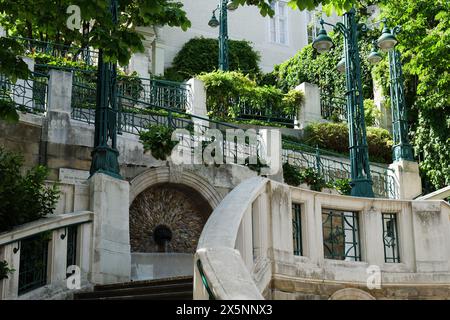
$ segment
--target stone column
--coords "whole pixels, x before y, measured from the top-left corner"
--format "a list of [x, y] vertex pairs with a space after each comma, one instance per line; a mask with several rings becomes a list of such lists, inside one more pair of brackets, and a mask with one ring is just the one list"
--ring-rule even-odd
[[164, 44], [158, 41], [154, 41], [152, 48], [152, 66], [153, 74], [156, 75], [164, 75], [165, 63], [165, 53]]
[[373, 82], [373, 83], [374, 102], [377, 108], [380, 112], [381, 113], [381, 117], [380, 121], [378, 125], [383, 128], [387, 129], [392, 135], [392, 113], [389, 105], [386, 101], [385, 97], [383, 94], [382, 89], [380, 85], [374, 81]]
[[71, 73], [53, 69], [49, 71], [48, 100], [48, 106], [46, 123], [45, 128], [43, 131], [43, 140], [54, 143], [63, 144], [68, 144], [69, 141], [71, 112], [72, 88], [72, 82], [73, 78]]
[[[17, 88], [21, 88], [20, 90], [16, 90], [12, 92], [12, 98], [15, 103], [19, 105], [23, 105], [28, 108], [34, 108], [33, 93], [33, 80], [31, 79], [26, 80], [22, 79], [18, 79], [14, 86]], [[28, 65], [28, 69], [32, 72], [34, 72], [34, 66], [35, 64], [34, 59], [27, 57], [21, 57], [22, 60]]]
[[450, 252], [449, 248], [450, 238], [450, 223], [448, 214], [448, 210], [444, 209], [447, 205], [440, 201], [412, 201], [412, 215], [414, 243], [416, 266], [416, 272], [422, 273], [445, 273], [450, 271]]
[[365, 232], [360, 236], [364, 237], [365, 249], [365, 259], [370, 265], [374, 265], [381, 266], [384, 264], [384, 253], [382, 235], [383, 233], [382, 216], [380, 209], [376, 209], [372, 207], [364, 212], [361, 216], [364, 227]]
[[18, 294], [19, 280], [20, 252], [20, 250], [14, 253], [14, 248], [20, 248], [20, 242], [16, 242], [3, 246], [0, 250], [0, 261], [4, 260], [8, 262], [8, 268], [16, 270], [13, 273], [8, 275], [8, 279], [0, 280], [0, 300], [13, 299], [17, 298]]
[[67, 236], [68, 228], [63, 228], [58, 230], [53, 231], [52, 236], [50, 255], [50, 282], [53, 283], [60, 281], [66, 280], [66, 274], [67, 240]]
[[303, 129], [309, 124], [313, 122], [320, 122], [324, 121], [321, 116], [320, 95], [320, 90], [317, 85], [304, 82], [295, 88], [295, 90], [302, 91], [304, 94], [304, 102], [299, 110], [295, 124], [295, 129]]
[[422, 185], [420, 176], [418, 163], [416, 162], [404, 160], [400, 160], [395, 162], [388, 167], [393, 170], [393, 173], [389, 171], [389, 174], [393, 175], [395, 180], [398, 184], [399, 199], [406, 200], [410, 200], [415, 198], [422, 193]]
[[185, 112], [204, 118], [208, 118], [207, 112], [206, 99], [207, 98], [206, 91], [204, 83], [200, 80], [195, 78], [191, 78], [187, 83], [190, 88], [188, 99], [188, 110]]
[[129, 229], [129, 182], [117, 179], [101, 173], [97, 173], [89, 178], [91, 199], [90, 203], [91, 211], [94, 212], [93, 237], [93, 253], [91, 269], [91, 281], [95, 284], [109, 284], [130, 281], [131, 269], [131, 261]]

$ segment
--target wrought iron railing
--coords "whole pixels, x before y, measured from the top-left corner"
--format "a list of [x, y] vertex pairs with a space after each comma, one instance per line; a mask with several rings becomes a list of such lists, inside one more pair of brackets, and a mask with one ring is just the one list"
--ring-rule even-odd
[[322, 118], [327, 120], [334, 121], [347, 121], [347, 112], [346, 99], [344, 98], [331, 96], [322, 94], [320, 98], [321, 110], [321, 114]]
[[20, 258], [19, 277], [18, 294], [20, 295], [46, 285], [47, 281], [48, 244], [50, 239], [44, 233], [24, 240], [20, 241]]
[[97, 65], [98, 59], [98, 51], [85, 47], [70, 46], [47, 41], [42, 41], [34, 39], [19, 37], [9, 37], [20, 43], [25, 49], [27, 54], [32, 54], [41, 53], [55, 57], [60, 58], [65, 58], [71, 61], [84, 62], [86, 65], [91, 66]]
[[130, 76], [118, 76], [118, 92], [119, 98], [122, 98], [123, 102], [132, 102], [138, 105], [140, 102], [153, 107], [160, 107], [173, 109], [181, 111], [185, 111], [189, 109], [188, 103], [191, 100], [189, 99], [190, 89], [188, 84], [156, 79], [149, 79]]
[[0, 100], [9, 102], [15, 105], [16, 109], [26, 112], [36, 112], [41, 113], [46, 111], [47, 107], [48, 85], [48, 76], [37, 72], [32, 72], [28, 80], [19, 79], [14, 83], [4, 75], [0, 75]]
[[[314, 168], [324, 179], [328, 183], [333, 182], [339, 179], [351, 179], [351, 172], [350, 163], [343, 160], [342, 155], [337, 154], [324, 150], [288, 140], [283, 139], [283, 146], [282, 155], [283, 163], [288, 163], [300, 168]], [[371, 163], [371, 174], [373, 182], [373, 189], [376, 197], [398, 199], [398, 185], [394, 177], [392, 169]]]
[[[286, 127], [293, 128], [296, 116], [296, 112], [286, 112], [274, 107], [270, 101], [267, 101], [261, 105], [256, 104], [248, 100], [237, 97], [236, 99], [230, 99], [226, 105], [215, 106], [215, 109], [224, 117], [232, 116], [235, 120], [257, 120], [269, 123], [277, 124]], [[211, 110], [211, 107], [207, 108]]]

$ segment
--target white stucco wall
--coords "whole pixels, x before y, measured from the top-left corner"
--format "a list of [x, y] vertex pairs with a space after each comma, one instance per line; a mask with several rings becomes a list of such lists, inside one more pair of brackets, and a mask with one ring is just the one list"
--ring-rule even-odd
[[[255, 49], [261, 53], [261, 59], [260, 66], [263, 71], [268, 72], [272, 70], [274, 65], [278, 64], [288, 59], [307, 44], [306, 13], [287, 7], [288, 17], [288, 45], [277, 44], [270, 41], [269, 24], [270, 17], [261, 17], [258, 7], [252, 6], [243, 6], [228, 14], [229, 38], [233, 40], [247, 40], [253, 43]], [[168, 67], [177, 53], [189, 39], [202, 36], [206, 38], [217, 38], [219, 34], [219, 28], [212, 28], [208, 26], [208, 22], [212, 16], [212, 12], [220, 1], [216, 0], [180, 0], [184, 5], [184, 9], [192, 24], [191, 28], [184, 32], [179, 28], [164, 27], [160, 30], [158, 42], [163, 44], [165, 55], [165, 67]]]

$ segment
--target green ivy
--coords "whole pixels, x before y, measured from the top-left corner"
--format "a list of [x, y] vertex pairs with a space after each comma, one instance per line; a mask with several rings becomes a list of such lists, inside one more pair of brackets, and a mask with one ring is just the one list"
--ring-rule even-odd
[[301, 183], [302, 179], [301, 174], [298, 168], [286, 162], [286, 163], [283, 164], [283, 174], [284, 182], [292, 186], [299, 186]]
[[[439, 0], [399, 0], [394, 2], [389, 1], [381, 4], [382, 16], [388, 19], [392, 25], [402, 25], [402, 32], [398, 34], [399, 43], [396, 47], [402, 55], [403, 71], [405, 79], [405, 98], [408, 111], [409, 125], [415, 152], [419, 160], [425, 194], [441, 188], [450, 184], [450, 45], [450, 2]], [[384, 69], [386, 74], [388, 69]]]
[[162, 125], [152, 125], [148, 127], [148, 130], [140, 133], [140, 139], [143, 145], [145, 151], [151, 151], [152, 156], [156, 159], [161, 160], [166, 160], [171, 153], [173, 148], [176, 146], [177, 142], [171, 140], [172, 138], [173, 129]]
[[[165, 75], [166, 79], [177, 81], [183, 81], [205, 72], [211, 72], [218, 69], [218, 55], [219, 47], [217, 39], [213, 39], [200, 37], [191, 39], [185, 43], [181, 50], [176, 55], [172, 63], [172, 67], [166, 70]], [[243, 41], [229, 40], [229, 70], [234, 71], [239, 71], [249, 76], [256, 77], [260, 72], [258, 64], [260, 60], [260, 54], [253, 50], [251, 43], [247, 41]]]
[[338, 179], [330, 183], [330, 188], [331, 187], [338, 191], [340, 194], [345, 195], [349, 195], [351, 194], [351, 190], [352, 188], [350, 184], [350, 179]]

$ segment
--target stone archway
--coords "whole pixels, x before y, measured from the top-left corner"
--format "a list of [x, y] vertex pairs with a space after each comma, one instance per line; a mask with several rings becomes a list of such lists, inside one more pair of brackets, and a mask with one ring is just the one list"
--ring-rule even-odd
[[333, 293], [333, 295], [328, 299], [331, 300], [377, 300], [372, 295], [360, 289], [354, 288], [346, 288], [337, 291]]
[[[152, 253], [150, 252], [186, 253], [193, 254], [196, 249], [198, 240], [202, 231], [203, 227], [212, 211], [212, 209], [208, 202], [196, 191], [189, 187], [180, 184], [166, 183], [162, 183], [151, 186], [137, 196], [132, 203], [130, 207], [130, 238], [131, 252]], [[158, 230], [163, 230], [170, 235], [166, 241], [166, 245], [162, 249], [158, 239]]]
[[131, 205], [136, 197], [145, 190], [154, 185], [164, 183], [170, 183], [182, 185], [189, 187], [198, 192], [210, 205], [212, 209], [218, 206], [223, 197], [207, 180], [197, 175], [192, 172], [175, 167], [160, 167], [156, 168], [152, 168], [145, 171], [134, 178], [130, 183], [130, 197], [129, 202]]
[[[130, 239], [132, 264], [131, 269], [132, 280], [140, 280], [189, 275], [193, 275], [193, 255], [196, 249], [198, 240], [205, 224], [209, 216], [222, 199], [220, 193], [205, 179], [189, 171], [174, 167], [160, 167], [146, 170], [131, 181], [130, 192]], [[158, 236], [164, 240], [163, 245], [157, 240]]]

